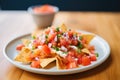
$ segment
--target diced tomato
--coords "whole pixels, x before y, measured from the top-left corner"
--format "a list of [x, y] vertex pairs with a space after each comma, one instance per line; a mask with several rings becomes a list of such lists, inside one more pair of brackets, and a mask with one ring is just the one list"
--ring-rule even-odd
[[40, 40], [37, 40], [37, 39], [33, 41], [33, 46], [36, 48], [41, 44]]
[[71, 37], [73, 36], [73, 31], [68, 31], [68, 36]]
[[50, 42], [52, 43], [52, 46], [57, 46], [57, 43], [54, 41]]
[[58, 43], [57, 46], [60, 47], [61, 45], [62, 44]]
[[95, 55], [91, 55], [90, 57], [91, 61], [96, 61], [97, 59]]
[[37, 56], [39, 56], [41, 52], [41, 49], [35, 49], [34, 51], [34, 55]]
[[43, 45], [42, 48], [42, 50], [45, 54], [50, 55], [51, 51], [49, 47], [47, 45]]
[[78, 60], [78, 64], [81, 64], [82, 62], [82, 56], [84, 55], [80, 54], [77, 56]]
[[36, 68], [40, 68], [40, 61], [39, 60], [37, 61], [32, 61], [31, 66], [31, 67]]
[[75, 68], [79, 66], [78, 65], [75, 61], [73, 62], [71, 62], [67, 64], [67, 69]]
[[87, 43], [86, 39], [82, 39], [81, 42], [82, 40], [82, 44], [86, 44]]
[[52, 33], [54, 34], [50, 34], [48, 37], [49, 42], [50, 41], [54, 40], [54, 39], [56, 35], [56, 33]]
[[83, 56], [82, 59], [82, 65], [85, 66], [92, 64], [91, 63], [91, 61], [89, 57], [87, 56]]
[[73, 57], [76, 57], [77, 55], [76, 51], [72, 50], [68, 52], [68, 56], [69, 55]]
[[69, 44], [67, 40], [63, 38], [64, 39], [60, 39], [60, 44], [64, 46], [68, 46]]
[[91, 50], [95, 50], [95, 47], [93, 46], [88, 46], [88, 49]]
[[19, 51], [24, 47], [26, 46], [23, 44], [19, 44], [18, 46], [17, 44], [16, 50], [20, 50]]
[[69, 55], [67, 55], [66, 58], [67, 61], [70, 62], [74, 62], [75, 61], [73, 57]]
[[47, 29], [45, 32], [45, 34], [49, 34], [50, 30], [51, 29]]
[[72, 40], [70, 38], [68, 41], [69, 44], [72, 44]]
[[76, 40], [72, 40], [72, 44], [74, 45], [77, 45], [78, 43], [78, 41]]
[[34, 59], [36, 56], [35, 55], [31, 53], [30, 56], [31, 59]]

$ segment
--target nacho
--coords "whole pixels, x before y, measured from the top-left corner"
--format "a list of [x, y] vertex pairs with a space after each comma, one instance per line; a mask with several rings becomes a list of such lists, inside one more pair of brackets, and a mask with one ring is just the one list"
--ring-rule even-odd
[[85, 53], [90, 54], [90, 52], [87, 48], [83, 48], [81, 51]]
[[[84, 66], [91, 65], [89, 64], [96, 60], [97, 60], [95, 55], [96, 54], [95, 49], [93, 45], [89, 44], [91, 41], [95, 36], [94, 34], [85, 34], [81, 32], [78, 32], [73, 30], [67, 29], [66, 25], [64, 24], [63, 24], [59, 27], [50, 27], [44, 30], [35, 30], [32, 34], [32, 39], [24, 39], [23, 38], [22, 43], [24, 46], [21, 46], [19, 50], [20, 53], [15, 57], [15, 61], [18, 61], [24, 63], [30, 63], [31, 67], [36, 68], [44, 68], [46, 69], [51, 67], [49, 67], [52, 63], [56, 62], [55, 66], [56, 64], [57, 69], [68, 69], [80, 67], [78, 66], [80, 65]], [[85, 63], [87, 62], [83, 60], [89, 60], [89, 62]], [[55, 65], [51, 66], [52, 67]], [[37, 67], [40, 66], [42, 67]], [[93, 57], [94, 55], [95, 57]], [[93, 58], [95, 59], [92, 59]]]
[[29, 44], [30, 43], [32, 42], [28, 39], [22, 39], [22, 43], [27, 47]]
[[82, 36], [85, 40], [86, 38], [87, 44], [89, 44], [91, 40], [96, 36], [92, 34], [82, 34]]
[[40, 59], [40, 64], [42, 68], [44, 68], [48, 65], [56, 60], [56, 58], [43, 58], [45, 59]]
[[65, 69], [66, 67], [64, 64], [64, 60], [63, 62], [64, 59], [62, 57], [58, 56], [56, 58], [56, 63], [57, 69]]
[[28, 60], [27, 57], [29, 57], [30, 53], [31, 55], [31, 50], [28, 48], [25, 47], [23, 48], [22, 49], [18, 55], [16, 56], [14, 60], [17, 61], [25, 63], [27, 63], [32, 62]]
[[60, 27], [60, 28], [63, 32], [67, 31], [67, 28], [65, 24], [62, 24]]

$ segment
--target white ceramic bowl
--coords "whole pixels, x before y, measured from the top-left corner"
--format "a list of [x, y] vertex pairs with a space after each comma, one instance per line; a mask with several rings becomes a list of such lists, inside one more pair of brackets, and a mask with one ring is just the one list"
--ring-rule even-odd
[[37, 27], [42, 28], [44, 28], [52, 25], [53, 20], [55, 15], [59, 10], [59, 8], [55, 6], [49, 5], [52, 6], [54, 8], [54, 12], [50, 13], [35, 13], [33, 9], [33, 8], [42, 6], [43, 5], [38, 5], [36, 6], [32, 6], [28, 8], [28, 12], [32, 15], [33, 18], [35, 23], [36, 23]]

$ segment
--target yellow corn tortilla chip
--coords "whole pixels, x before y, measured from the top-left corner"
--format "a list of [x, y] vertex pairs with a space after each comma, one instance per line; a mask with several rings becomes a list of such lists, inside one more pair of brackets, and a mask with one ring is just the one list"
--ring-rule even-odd
[[84, 34], [81, 36], [87, 40], [87, 44], [89, 44], [91, 40], [96, 36], [92, 34]]
[[31, 50], [29, 48], [23, 47], [19, 54], [16, 56], [14, 60], [17, 61], [25, 63], [29, 63], [30, 61], [27, 60], [27, 57], [31, 54]]
[[22, 39], [23, 44], [27, 47], [31, 41], [28, 39]]
[[62, 24], [60, 27], [60, 28], [63, 32], [67, 31], [67, 28], [65, 24]]
[[57, 69], [65, 69], [66, 66], [65, 65], [63, 62], [63, 58], [59, 56], [57, 56], [56, 59], [56, 63]]
[[85, 53], [90, 54], [90, 52], [87, 48], [83, 48], [81, 51]]
[[54, 58], [48, 58], [40, 59], [40, 64], [42, 68], [44, 68], [49, 64], [55, 61], [56, 60], [55, 56]]

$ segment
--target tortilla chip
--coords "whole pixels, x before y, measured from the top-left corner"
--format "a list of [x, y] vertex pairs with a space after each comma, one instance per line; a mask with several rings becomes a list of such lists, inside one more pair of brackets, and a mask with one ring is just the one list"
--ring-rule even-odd
[[89, 44], [91, 40], [96, 36], [92, 34], [84, 34], [81, 36], [87, 40], [87, 44]]
[[54, 58], [48, 58], [40, 59], [40, 64], [42, 68], [44, 68], [49, 64], [55, 61], [56, 60], [55, 56]]
[[31, 50], [28, 48], [25, 47], [23, 48], [22, 49], [18, 55], [16, 56], [14, 60], [17, 61], [25, 63], [29, 63], [31, 61], [27, 60], [27, 57], [31, 54]]
[[65, 65], [63, 62], [63, 58], [59, 56], [57, 56], [56, 59], [56, 63], [57, 69], [65, 69], [66, 66]]
[[23, 44], [27, 47], [31, 41], [28, 39], [22, 39]]
[[67, 30], [67, 28], [65, 24], [62, 24], [60, 27], [60, 29], [64, 32], [68, 31]]
[[90, 54], [90, 52], [87, 48], [83, 48], [81, 51], [85, 53]]

